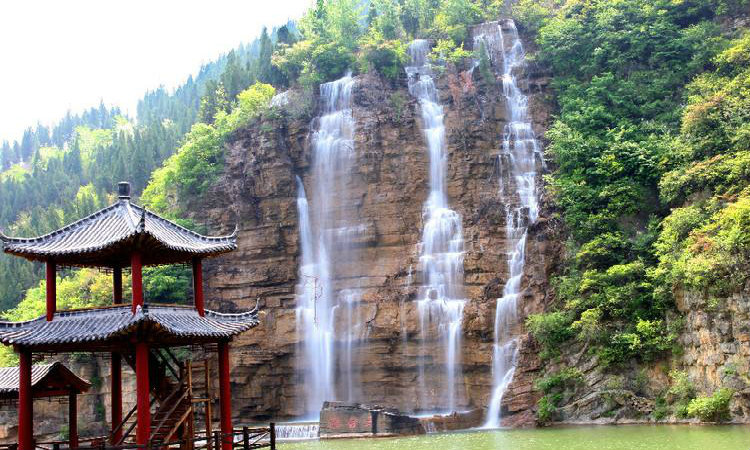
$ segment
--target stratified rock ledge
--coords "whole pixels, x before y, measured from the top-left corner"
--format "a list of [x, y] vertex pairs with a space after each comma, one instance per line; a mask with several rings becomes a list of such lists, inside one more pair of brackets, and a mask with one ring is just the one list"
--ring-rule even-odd
[[425, 434], [425, 429], [419, 419], [402, 414], [398, 409], [343, 402], [325, 402], [320, 414], [320, 425], [319, 438], [324, 439], [362, 437], [387, 437]]

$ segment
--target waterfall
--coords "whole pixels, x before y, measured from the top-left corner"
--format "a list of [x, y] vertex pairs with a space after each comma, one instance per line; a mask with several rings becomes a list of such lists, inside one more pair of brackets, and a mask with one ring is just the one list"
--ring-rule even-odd
[[[357, 394], [356, 374], [352, 371], [355, 348], [364, 331], [359, 319], [359, 290], [339, 286], [348, 267], [356, 263], [356, 252], [353, 243], [367, 228], [357, 223], [347, 205], [352, 170], [356, 161], [353, 142], [354, 128], [351, 105], [351, 96], [354, 80], [348, 73], [344, 78], [320, 85], [322, 109], [312, 141], [311, 195], [308, 200], [302, 181], [298, 179], [298, 195], [297, 204], [299, 219], [301, 260], [297, 290], [297, 326], [302, 339], [298, 349], [303, 365], [299, 368], [305, 380], [306, 403], [305, 410], [308, 416], [316, 415], [325, 400], [352, 400]], [[346, 392], [337, 392], [336, 386], [343, 386]]]
[[319, 425], [316, 421], [315, 423], [286, 423], [276, 424], [275, 428], [276, 438], [278, 440], [302, 440], [317, 439], [319, 435]]
[[[305, 408], [306, 414], [314, 414], [316, 405], [322, 405], [325, 400], [333, 397], [333, 331], [328, 320], [319, 320], [318, 314], [326, 309], [322, 304], [316, 305], [316, 301], [322, 299], [318, 275], [320, 269], [314, 259], [313, 248], [313, 240], [309, 212], [309, 207], [304, 187], [301, 180], [297, 177], [298, 192], [297, 203], [299, 223], [301, 261], [300, 268], [300, 282], [297, 288], [298, 302], [296, 323], [304, 335], [301, 352], [310, 369], [308, 377], [304, 380], [316, 389], [307, 390], [307, 401]], [[310, 364], [314, 359], [318, 362]]]
[[465, 301], [463, 289], [463, 268], [464, 246], [461, 216], [449, 207], [445, 187], [446, 165], [445, 142], [445, 129], [443, 119], [443, 109], [439, 101], [428, 58], [430, 43], [425, 40], [415, 40], [409, 45], [410, 65], [406, 67], [410, 95], [418, 99], [430, 163], [429, 180], [429, 195], [423, 207], [423, 227], [419, 263], [421, 267], [422, 281], [417, 308], [419, 320], [421, 358], [418, 367], [419, 373], [420, 409], [424, 410], [435, 406], [435, 399], [428, 400], [425, 376], [426, 341], [432, 327], [436, 330], [445, 357], [445, 379], [440, 387], [444, 394], [440, 406], [453, 412], [462, 397], [457, 390], [457, 373], [460, 369], [462, 320]]
[[[528, 98], [519, 88], [515, 73], [525, 65], [525, 53], [513, 20], [507, 20], [501, 23], [493, 22], [478, 26], [474, 39], [474, 49], [485, 49], [493, 67], [502, 73], [502, 89], [506, 102], [509, 120], [504, 129], [502, 147], [499, 157], [500, 173], [499, 185], [500, 195], [506, 199], [506, 232], [508, 271], [508, 278], [503, 290], [503, 296], [497, 300], [494, 330], [493, 363], [493, 387], [485, 424], [486, 428], [495, 428], [500, 426], [501, 407], [504, 394], [514, 375], [518, 353], [517, 339], [513, 335], [513, 328], [517, 323], [518, 300], [522, 292], [522, 281], [525, 265], [525, 251], [528, 227], [537, 220], [539, 211], [536, 184], [538, 161], [541, 161], [541, 152], [534, 134], [528, 112]], [[504, 33], [510, 38], [507, 44]]]

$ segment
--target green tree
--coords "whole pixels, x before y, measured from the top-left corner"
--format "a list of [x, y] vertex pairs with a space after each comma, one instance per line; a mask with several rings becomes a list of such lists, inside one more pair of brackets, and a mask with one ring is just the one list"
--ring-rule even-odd
[[225, 112], [229, 109], [229, 103], [226, 92], [222, 84], [210, 80], [206, 85], [206, 93], [201, 99], [200, 104], [199, 117], [201, 122], [209, 124], [213, 124], [216, 114], [222, 111]]
[[269, 83], [273, 81], [273, 72], [272, 74], [273, 67], [271, 63], [271, 59], [273, 51], [273, 45], [266, 29], [264, 26], [260, 39], [260, 47], [258, 61], [258, 67], [257, 76], [258, 80], [264, 83]]

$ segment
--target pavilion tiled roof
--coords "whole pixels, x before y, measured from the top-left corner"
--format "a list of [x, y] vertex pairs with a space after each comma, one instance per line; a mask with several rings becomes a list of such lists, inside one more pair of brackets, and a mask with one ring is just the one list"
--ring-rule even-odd
[[141, 260], [143, 265], [185, 263], [196, 257], [207, 257], [219, 255], [236, 249], [236, 231], [229, 236], [211, 237], [196, 233], [130, 202], [128, 196], [112, 205], [51, 233], [33, 238], [19, 238], [0, 235], [5, 252], [32, 260], [45, 261], [52, 259], [59, 265], [90, 267], [129, 267], [132, 250], [137, 249], [141, 252]]
[[214, 342], [228, 339], [253, 327], [258, 324], [257, 308], [251, 311], [237, 314], [223, 313], [206, 310], [202, 317], [193, 306], [162, 305], [148, 304], [142, 307], [138, 306], [134, 314], [131, 305], [118, 305], [109, 307], [64, 311], [56, 313], [53, 321], [47, 321], [44, 316], [30, 321], [22, 322], [0, 322], [0, 343], [40, 349], [58, 346], [103, 346], [122, 341], [133, 335], [148, 335], [157, 341], [179, 344]]
[[[78, 377], [60, 362], [56, 362], [49, 364], [37, 364], [32, 366], [32, 372], [31, 381], [32, 389], [40, 385], [46, 377], [51, 376], [55, 377], [56, 382], [63, 381], [67, 381], [74, 385], [78, 393], [86, 391], [91, 386], [88, 382]], [[0, 396], [5, 397], [9, 395], [18, 394], [19, 386], [19, 376], [20, 372], [19, 367], [10, 367], [0, 368]]]

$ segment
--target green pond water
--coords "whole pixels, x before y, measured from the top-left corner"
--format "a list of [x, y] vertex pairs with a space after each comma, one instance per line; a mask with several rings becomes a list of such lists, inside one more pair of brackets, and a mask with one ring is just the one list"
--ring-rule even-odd
[[278, 445], [280, 450], [452, 450], [543, 450], [547, 449], [562, 450], [744, 450], [750, 450], [750, 426], [645, 425], [623, 425], [619, 426], [589, 426], [539, 429], [482, 431], [436, 434], [415, 437], [285, 442]]

